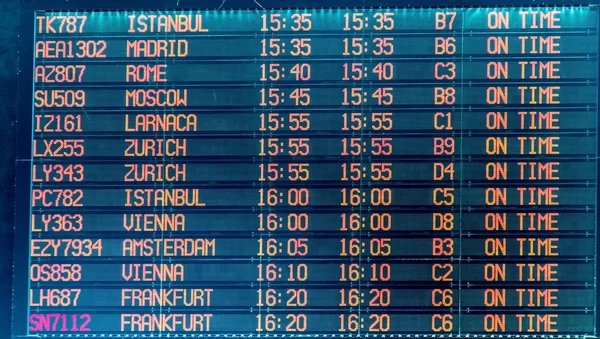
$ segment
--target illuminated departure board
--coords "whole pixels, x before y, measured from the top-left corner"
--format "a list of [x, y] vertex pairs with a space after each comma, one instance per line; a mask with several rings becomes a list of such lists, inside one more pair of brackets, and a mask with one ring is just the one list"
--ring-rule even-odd
[[159, 337], [185, 338], [224, 335], [251, 336], [360, 336], [544, 334], [596, 335], [598, 86], [598, 7], [509, 7], [505, 8], [428, 8], [39, 12], [34, 15], [34, 46], [20, 58], [33, 58], [30, 103], [20, 121], [20, 142], [30, 155], [19, 173], [28, 178], [18, 186], [17, 239], [25, 239], [16, 254], [15, 331], [21, 336], [63, 337], [153, 334]]

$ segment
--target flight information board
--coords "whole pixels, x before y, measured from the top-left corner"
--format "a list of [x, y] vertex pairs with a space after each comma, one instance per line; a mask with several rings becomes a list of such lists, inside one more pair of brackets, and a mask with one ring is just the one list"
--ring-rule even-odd
[[26, 300], [27, 307], [16, 306], [21, 335], [162, 334], [204, 336], [231, 334], [249, 336], [450, 334], [565, 334], [596, 335], [598, 81], [598, 9], [593, 7], [424, 8], [91, 12], [37, 12], [35, 18], [32, 112], [22, 136], [31, 145], [25, 198], [18, 201], [19, 210], [26, 210], [27, 220], [17, 225], [30, 239], [17, 255], [28, 257], [16, 279], [15, 300]]

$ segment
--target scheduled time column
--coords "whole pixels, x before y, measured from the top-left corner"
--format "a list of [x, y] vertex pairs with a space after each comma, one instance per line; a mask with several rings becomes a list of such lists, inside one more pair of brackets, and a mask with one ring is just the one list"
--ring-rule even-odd
[[312, 70], [309, 60], [313, 49], [311, 38], [303, 37], [311, 32], [314, 18], [312, 13], [298, 13], [267, 11], [261, 14], [260, 26], [255, 27], [261, 32], [261, 39], [256, 41], [261, 46], [260, 65], [259, 113], [259, 154], [258, 203], [259, 237], [257, 241], [257, 300], [256, 331], [260, 333], [279, 332], [296, 333], [310, 331], [313, 326], [305, 309], [310, 308], [312, 299], [309, 287], [310, 261], [311, 249], [308, 235], [311, 215], [307, 212], [310, 205], [310, 171], [315, 167], [307, 161], [310, 155], [311, 109], [311, 90], [309, 86]]

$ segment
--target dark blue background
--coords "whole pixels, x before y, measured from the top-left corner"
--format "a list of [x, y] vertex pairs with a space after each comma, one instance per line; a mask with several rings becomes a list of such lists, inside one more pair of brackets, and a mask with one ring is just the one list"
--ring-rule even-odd
[[335, 1], [309, 0], [292, 1], [288, 0], [132, 0], [90, 0], [84, 1], [70, 0], [0, 0], [0, 182], [2, 183], [0, 197], [0, 273], [0, 339], [10, 337], [12, 292], [14, 219], [15, 181], [15, 151], [17, 143], [16, 136], [18, 128], [32, 128], [28, 126], [18, 126], [17, 118], [19, 110], [24, 114], [30, 114], [30, 101], [25, 98], [19, 106], [18, 99], [30, 97], [31, 83], [25, 83], [18, 94], [19, 76], [19, 67], [31, 67], [31, 56], [27, 51], [32, 47], [22, 48], [27, 44], [32, 43], [33, 17], [33, 10], [38, 9], [58, 10], [77, 9], [187, 9], [192, 8], [207, 9], [264, 8], [343, 7], [384, 7], [407, 6], [415, 7], [434, 6], [481, 6], [514, 5], [539, 6], [546, 5], [574, 5], [599, 4], [600, 0], [549, 0], [545, 1], [535, 0], [415, 0], [339, 0]]

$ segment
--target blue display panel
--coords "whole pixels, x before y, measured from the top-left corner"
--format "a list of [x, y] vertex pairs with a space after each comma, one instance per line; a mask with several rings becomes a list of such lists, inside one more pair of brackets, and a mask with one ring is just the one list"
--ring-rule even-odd
[[15, 314], [17, 335], [64, 337], [95, 334], [284, 335], [365, 335], [451, 334], [596, 334], [596, 251], [598, 68], [598, 10], [590, 7], [511, 8], [270, 10], [115, 12], [37, 12], [35, 21], [31, 128], [22, 134], [31, 141], [27, 195], [18, 202], [29, 218], [17, 226], [28, 229], [27, 270], [17, 270], [15, 300], [28, 300]]

